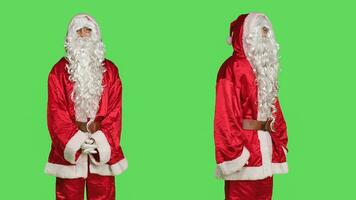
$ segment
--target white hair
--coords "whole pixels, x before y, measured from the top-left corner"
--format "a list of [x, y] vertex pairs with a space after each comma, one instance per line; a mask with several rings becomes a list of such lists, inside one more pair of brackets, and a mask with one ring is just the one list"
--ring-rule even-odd
[[[258, 103], [260, 116], [259, 117], [260, 119], [265, 120], [271, 117], [274, 123], [275, 119], [274, 115], [276, 112], [275, 102], [278, 94], [278, 84], [279, 62], [279, 58], [278, 54], [279, 46], [275, 39], [271, 24], [266, 16], [262, 15], [255, 15], [253, 20], [253, 24], [249, 24], [250, 28], [247, 35], [244, 38], [245, 52], [248, 59], [252, 66], [254, 72], [256, 76], [256, 80], [258, 87]], [[261, 31], [263, 27], [267, 28], [268, 32], [264, 37]]]
[[[74, 87], [71, 96], [75, 106], [76, 120], [79, 121], [86, 122], [88, 118], [94, 119], [96, 115], [103, 90], [102, 80], [105, 69], [103, 65], [104, 57], [104, 46], [101, 40], [96, 23], [92, 23], [89, 18], [85, 18], [81, 17], [74, 17], [69, 27], [65, 43], [65, 47], [69, 63], [66, 67], [69, 74], [69, 79], [74, 83]], [[80, 37], [76, 32], [79, 28], [87, 27], [92, 29], [89, 37]]]

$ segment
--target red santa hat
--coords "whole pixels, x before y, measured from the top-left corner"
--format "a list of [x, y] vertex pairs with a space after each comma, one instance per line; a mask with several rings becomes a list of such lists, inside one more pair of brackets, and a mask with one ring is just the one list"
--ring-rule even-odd
[[228, 38], [227, 39], [227, 43], [230, 45], [232, 45], [232, 39], [233, 33], [236, 29], [238, 24], [238, 19], [234, 20], [232, 23], [231, 21], [230, 28], [230, 33]]

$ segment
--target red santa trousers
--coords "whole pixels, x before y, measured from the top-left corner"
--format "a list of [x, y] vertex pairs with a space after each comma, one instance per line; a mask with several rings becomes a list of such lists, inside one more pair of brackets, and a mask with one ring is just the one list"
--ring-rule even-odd
[[86, 184], [87, 200], [115, 200], [115, 180], [114, 176], [100, 176], [102, 175], [88, 173], [88, 177], [86, 179], [82, 178], [70, 179], [56, 178], [56, 200], [84, 200], [84, 189]]
[[225, 200], [271, 200], [272, 196], [273, 184], [273, 177], [267, 177], [267, 178], [260, 180], [243, 180], [229, 181], [225, 181]]

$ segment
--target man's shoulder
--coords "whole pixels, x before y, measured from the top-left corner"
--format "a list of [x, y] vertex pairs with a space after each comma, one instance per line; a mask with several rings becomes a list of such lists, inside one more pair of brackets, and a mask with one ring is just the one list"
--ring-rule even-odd
[[235, 70], [236, 72], [236, 63], [232, 57], [229, 57], [221, 66], [219, 69], [218, 74], [218, 79], [233, 79], [234, 73]]
[[59, 59], [55, 65], [54, 63], [54, 65], [51, 70], [50, 69], [49, 75], [53, 75], [58, 76], [63, 73], [67, 73], [66, 66], [68, 63], [67, 59], [64, 57], [63, 57]]
[[246, 75], [248, 66], [245, 60], [243, 59], [237, 59], [232, 56], [225, 61], [219, 69], [218, 73], [217, 80], [221, 79], [225, 79], [229, 80], [233, 82], [239, 81], [241, 77]]
[[118, 67], [110, 60], [106, 58], [105, 59], [103, 62], [106, 69], [109, 73], [116, 73], [117, 75], [118, 71]]

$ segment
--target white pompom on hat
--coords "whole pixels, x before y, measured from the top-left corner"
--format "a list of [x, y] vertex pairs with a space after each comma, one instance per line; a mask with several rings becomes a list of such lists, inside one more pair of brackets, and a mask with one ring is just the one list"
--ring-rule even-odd
[[227, 39], [227, 44], [232, 45], [232, 37], [230, 35]]

